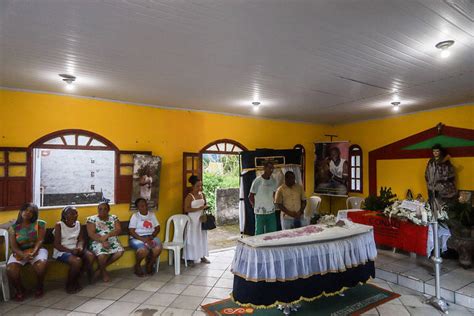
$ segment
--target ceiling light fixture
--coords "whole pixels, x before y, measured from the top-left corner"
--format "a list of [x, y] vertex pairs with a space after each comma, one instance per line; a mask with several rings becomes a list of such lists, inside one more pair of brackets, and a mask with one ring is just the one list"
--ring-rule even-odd
[[393, 109], [394, 111], [398, 111], [400, 107], [401, 102], [391, 102], [392, 106], [393, 104]]
[[252, 102], [253, 108], [256, 112], [257, 111], [261, 103], [257, 101], [253, 101], [255, 102]]
[[443, 41], [436, 44], [435, 47], [441, 50], [440, 56], [443, 58], [446, 58], [450, 55], [450, 51], [448, 49], [456, 42], [453, 40], [445, 40], [447, 41]]
[[76, 77], [72, 75], [64, 74], [59, 74], [59, 75], [62, 79], [67, 85], [66, 84], [66, 89], [70, 91], [74, 89], [74, 86], [72, 84], [76, 79]]

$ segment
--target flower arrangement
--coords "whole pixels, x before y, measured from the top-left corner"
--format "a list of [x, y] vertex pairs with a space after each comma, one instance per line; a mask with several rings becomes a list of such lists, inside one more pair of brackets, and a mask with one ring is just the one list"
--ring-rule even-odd
[[336, 222], [336, 217], [333, 215], [324, 215], [320, 217], [318, 221], [318, 224], [324, 225], [335, 226]]
[[[433, 213], [430, 207], [429, 203], [424, 203], [416, 201], [411, 201], [410, 208], [407, 208], [403, 201], [396, 200], [393, 204], [389, 206], [384, 209], [383, 213], [390, 218], [394, 217], [401, 219], [406, 219], [412, 222], [417, 225], [426, 225], [433, 220]], [[438, 221], [446, 221], [448, 218], [447, 208], [445, 207], [438, 213]]]
[[364, 209], [368, 210], [379, 211], [384, 209], [389, 206], [395, 201], [396, 195], [397, 194], [393, 194], [390, 187], [389, 188], [385, 187], [381, 187], [379, 195], [370, 195], [365, 199], [364, 204]]

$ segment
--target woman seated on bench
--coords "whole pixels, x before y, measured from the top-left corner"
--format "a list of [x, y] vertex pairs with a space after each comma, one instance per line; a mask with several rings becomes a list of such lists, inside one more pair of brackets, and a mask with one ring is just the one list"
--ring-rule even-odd
[[120, 223], [117, 216], [109, 214], [110, 208], [109, 204], [106, 202], [101, 202], [98, 206], [98, 215], [91, 216], [87, 218], [87, 230], [89, 238], [89, 249], [97, 256], [98, 264], [98, 268], [94, 275], [94, 279], [97, 279], [101, 275], [104, 282], [110, 282], [110, 277], [105, 268], [120, 258], [123, 254], [124, 250], [119, 241], [117, 236], [119, 236], [121, 231]]
[[54, 233], [54, 245], [53, 258], [70, 266], [66, 287], [66, 292], [72, 294], [81, 291], [82, 288], [79, 282], [82, 268], [86, 268], [90, 282], [92, 278], [92, 265], [95, 258], [93, 254], [84, 248], [84, 238], [80, 223], [77, 219], [78, 215], [76, 208], [68, 206], [62, 210], [61, 219], [55, 226], [53, 233]]
[[33, 269], [37, 277], [37, 288], [35, 292], [35, 297], [42, 297], [44, 292], [43, 286], [47, 265], [48, 251], [42, 247], [45, 234], [45, 229], [46, 223], [38, 219], [39, 213], [38, 207], [34, 204], [28, 203], [21, 206], [16, 222], [10, 228], [9, 234], [11, 247], [13, 254], [9, 257], [7, 265], [7, 273], [10, 281], [16, 292], [14, 300], [19, 301], [23, 301], [25, 291], [21, 283], [21, 277], [20, 273], [21, 267], [29, 263], [33, 266]]
[[160, 231], [160, 225], [154, 213], [148, 210], [147, 201], [143, 198], [138, 198], [135, 202], [135, 206], [137, 207], [138, 211], [132, 215], [129, 224], [129, 228], [130, 238], [129, 243], [130, 247], [136, 250], [136, 263], [134, 269], [135, 274], [140, 277], [144, 276], [141, 265], [144, 258], [146, 258], [146, 273], [151, 274], [155, 273], [153, 267], [162, 250], [162, 245], [160, 240], [157, 236]]

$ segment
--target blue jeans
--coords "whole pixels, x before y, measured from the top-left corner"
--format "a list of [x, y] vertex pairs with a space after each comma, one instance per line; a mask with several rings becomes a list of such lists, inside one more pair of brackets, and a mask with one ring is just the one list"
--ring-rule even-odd
[[[304, 217], [302, 215], [299, 220], [290, 217], [284, 217], [281, 221], [282, 229], [284, 230], [296, 228], [305, 226], [309, 225], [309, 221]], [[301, 223], [298, 226], [298, 221]]]
[[[147, 245], [145, 245], [145, 243], [140, 240], [134, 238], [130, 238], [129, 241], [129, 245], [132, 249], [136, 250], [147, 247]], [[153, 238], [153, 239], [156, 245], [155, 247], [161, 245], [161, 240], [157, 237]], [[140, 236], [146, 238], [152, 236], [150, 235], [146, 236]]]
[[72, 253], [68, 253], [64, 252], [61, 256], [57, 257], [56, 260], [64, 263], [69, 264], [68, 259], [69, 261], [69, 258], [73, 255]]

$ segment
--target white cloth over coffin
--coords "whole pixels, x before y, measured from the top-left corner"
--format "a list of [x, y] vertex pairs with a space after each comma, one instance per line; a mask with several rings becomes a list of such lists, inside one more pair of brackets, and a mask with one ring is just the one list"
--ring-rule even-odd
[[319, 274], [323, 274], [333, 272], [342, 272], [350, 268], [375, 260], [377, 253], [373, 235], [373, 230], [371, 229], [363, 233], [360, 233], [340, 239], [335, 239], [319, 242], [267, 247], [253, 247], [241, 242], [238, 243], [232, 265], [232, 272], [248, 281], [267, 281], [265, 282], [294, 280], [300, 278], [307, 278]]

